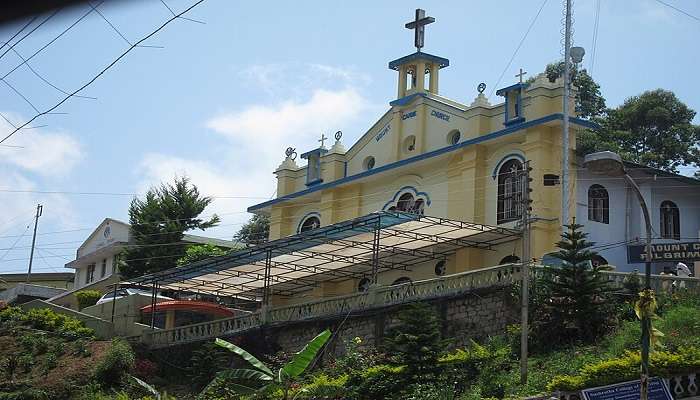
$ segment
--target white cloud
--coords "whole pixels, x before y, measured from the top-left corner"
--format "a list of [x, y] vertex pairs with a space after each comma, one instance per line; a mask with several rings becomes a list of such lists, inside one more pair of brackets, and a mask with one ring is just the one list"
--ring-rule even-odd
[[[4, 143], [15, 147], [0, 146], [0, 164], [5, 164], [45, 176], [57, 176], [66, 175], [83, 157], [81, 145], [74, 137], [66, 133], [49, 131], [43, 128], [20, 130]], [[0, 119], [0, 135], [4, 137], [15, 129], [5, 121]], [[14, 120], [22, 120], [22, 117], [15, 117]]]

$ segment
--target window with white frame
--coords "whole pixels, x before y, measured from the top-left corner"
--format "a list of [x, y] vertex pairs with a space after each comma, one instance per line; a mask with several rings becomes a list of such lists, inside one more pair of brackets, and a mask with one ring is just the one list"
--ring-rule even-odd
[[523, 169], [523, 164], [517, 159], [511, 159], [502, 164], [499, 170], [497, 178], [498, 184], [497, 207], [497, 224], [518, 220], [522, 216], [523, 208], [523, 183], [524, 176], [521, 172]]
[[679, 208], [673, 201], [666, 200], [661, 203], [660, 210], [660, 224], [661, 238], [680, 240], [680, 221]]
[[589, 187], [588, 192], [588, 220], [608, 224], [609, 222], [609, 196], [607, 190], [602, 185], [594, 184]]

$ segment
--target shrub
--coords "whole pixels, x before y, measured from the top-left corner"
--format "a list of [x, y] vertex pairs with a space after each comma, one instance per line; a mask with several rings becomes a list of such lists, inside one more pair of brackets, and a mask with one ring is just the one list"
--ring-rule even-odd
[[343, 375], [333, 378], [325, 374], [321, 374], [314, 377], [310, 383], [302, 386], [295, 398], [302, 399], [340, 399], [345, 398], [347, 390], [345, 386], [349, 378], [348, 375]]
[[122, 382], [125, 376], [131, 371], [134, 366], [135, 360], [135, 356], [129, 344], [124, 339], [113, 339], [111, 344], [105, 356], [96, 366], [93, 374], [95, 379], [100, 383], [106, 386], [111, 387], [115, 386]]
[[405, 373], [405, 368], [401, 366], [378, 365], [362, 371], [354, 371], [349, 377], [346, 385], [353, 390], [355, 396], [347, 396], [358, 400], [391, 399], [395, 399], [407, 386], [407, 381]]
[[[582, 368], [577, 375], [570, 375], [556, 376], [547, 386], [547, 390], [552, 391], [558, 390], [569, 391], [582, 389], [588, 387], [602, 386], [620, 382], [638, 379], [641, 360], [639, 352], [627, 352], [624, 356], [586, 365]], [[679, 353], [674, 353], [658, 351], [650, 353], [650, 374], [665, 377], [680, 373], [688, 372], [700, 369], [700, 348], [694, 347], [680, 349]]]
[[5, 323], [21, 323], [25, 321], [26, 316], [22, 309], [18, 307], [14, 307], [10, 306], [11, 307], [6, 307], [0, 311], [0, 322]]
[[79, 310], [81, 310], [87, 307], [95, 305], [102, 295], [99, 291], [95, 290], [82, 290], [75, 293], [76, 298], [78, 302]]
[[34, 364], [34, 357], [30, 354], [22, 354], [18, 359], [18, 364], [24, 373], [29, 373], [31, 370]]
[[150, 360], [144, 359], [136, 359], [134, 367], [134, 375], [139, 378], [143, 380], [148, 381], [156, 375], [158, 371], [158, 365]]
[[679, 347], [696, 346], [700, 347], [700, 336], [691, 332], [700, 332], [700, 314], [697, 307], [686, 305], [680, 305], [667, 310], [659, 324], [659, 329], [666, 335], [661, 341], [669, 351], [676, 351]]
[[432, 382], [434, 383], [420, 383], [412, 385], [404, 398], [407, 400], [455, 400], [455, 389], [449, 384]]
[[[36, 329], [59, 333], [66, 336], [75, 337], [90, 337], [94, 336], [94, 332], [91, 328], [86, 328], [80, 320], [66, 315], [57, 313], [49, 309], [32, 309], [25, 313], [20, 309], [14, 310], [14, 306], [0, 312], [0, 321], [7, 317], [10, 320], [19, 321]], [[1, 315], [7, 312], [6, 316]]]
[[230, 359], [226, 351], [212, 342], [206, 342], [196, 350], [193, 351], [188, 368], [188, 375], [196, 386], [201, 388], [211, 381], [216, 375], [216, 373], [225, 369]]

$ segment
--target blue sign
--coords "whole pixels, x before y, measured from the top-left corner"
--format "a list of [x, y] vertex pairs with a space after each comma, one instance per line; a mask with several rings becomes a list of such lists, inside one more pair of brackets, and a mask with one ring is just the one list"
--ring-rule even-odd
[[379, 141], [389, 132], [390, 128], [390, 124], [388, 124], [379, 132], [375, 138], [377, 142]]
[[[595, 388], [582, 390], [582, 395], [585, 400], [634, 400], [640, 398], [640, 381], [638, 380]], [[671, 393], [663, 380], [659, 378], [650, 378], [648, 389], [648, 400], [673, 400]]]
[[449, 122], [450, 116], [450, 115], [434, 110], [431, 110], [431, 116], [433, 116], [439, 119]]
[[404, 120], [415, 117], [416, 116], [416, 112], [415, 110], [401, 115], [402, 120]]

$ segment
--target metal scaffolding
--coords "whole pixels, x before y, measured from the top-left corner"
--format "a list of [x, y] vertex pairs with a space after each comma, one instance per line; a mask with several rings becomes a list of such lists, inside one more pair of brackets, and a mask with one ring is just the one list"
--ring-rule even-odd
[[409, 270], [415, 265], [433, 260], [443, 260], [460, 249], [467, 247], [491, 250], [495, 246], [521, 238], [521, 232], [517, 230], [414, 214], [391, 211], [382, 211], [280, 239], [225, 255], [135, 278], [121, 285], [129, 285], [187, 292], [239, 298], [267, 304], [272, 295], [283, 296], [294, 296], [318, 286], [321, 282], [368, 278], [376, 284], [379, 272], [391, 270]]

